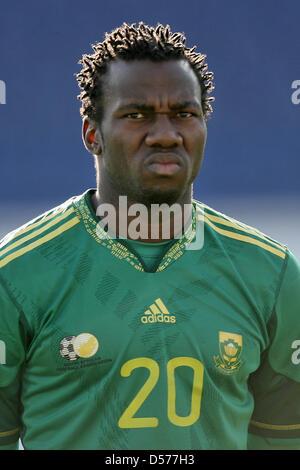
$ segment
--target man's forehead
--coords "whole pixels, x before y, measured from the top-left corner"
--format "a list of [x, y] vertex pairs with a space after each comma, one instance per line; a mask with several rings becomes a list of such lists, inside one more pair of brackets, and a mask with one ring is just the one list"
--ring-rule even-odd
[[154, 62], [148, 59], [142, 60], [125, 61], [118, 59], [110, 64], [106, 75], [104, 87], [106, 92], [110, 98], [121, 98], [123, 102], [128, 102], [135, 98], [141, 101], [147, 102], [151, 95], [163, 92], [172, 95], [176, 95], [176, 99], [183, 101], [189, 101], [196, 96], [199, 100], [201, 93], [201, 89], [196, 75], [189, 63], [185, 60], [173, 60], [158, 62]]

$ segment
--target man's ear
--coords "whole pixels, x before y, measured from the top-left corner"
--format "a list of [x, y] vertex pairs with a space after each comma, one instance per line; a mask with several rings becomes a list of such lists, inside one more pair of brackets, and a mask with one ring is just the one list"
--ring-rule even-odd
[[102, 141], [102, 137], [100, 132], [99, 125], [94, 121], [87, 117], [84, 117], [82, 124], [82, 138], [85, 146], [88, 151], [94, 155], [101, 155], [103, 148]]

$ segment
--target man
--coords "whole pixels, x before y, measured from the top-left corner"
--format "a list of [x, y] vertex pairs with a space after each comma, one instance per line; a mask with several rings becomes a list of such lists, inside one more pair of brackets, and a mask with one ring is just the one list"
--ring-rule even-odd
[[[8, 235], [2, 242], [0, 252], [0, 437], [3, 449], [15, 448], [20, 435], [25, 449], [219, 449], [300, 448], [300, 321], [300, 267], [286, 247], [258, 231], [232, 219], [192, 199], [192, 184], [201, 166], [207, 134], [206, 122], [211, 110], [212, 74], [208, 72], [204, 56], [185, 46], [184, 36], [160, 25], [156, 29], [141, 23], [137, 26], [124, 24], [94, 46], [94, 54], [82, 56], [83, 70], [77, 75], [81, 92], [84, 144], [94, 157], [97, 175], [97, 188], [73, 198]], [[163, 203], [178, 209], [165, 218], [150, 211]], [[144, 215], [131, 231], [136, 204]], [[167, 219], [169, 235], [162, 229]]]

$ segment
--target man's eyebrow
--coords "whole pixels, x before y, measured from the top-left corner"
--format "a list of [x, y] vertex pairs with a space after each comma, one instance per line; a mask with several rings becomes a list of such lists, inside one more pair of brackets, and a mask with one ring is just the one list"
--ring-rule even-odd
[[[117, 109], [118, 112], [126, 111], [134, 109], [138, 111], [150, 112], [154, 112], [155, 110], [155, 106], [153, 105], [148, 104], [144, 103], [137, 103], [133, 102], [131, 103], [127, 103], [123, 105], [120, 105]], [[173, 105], [169, 106], [171, 110], [178, 110], [187, 108], [200, 109], [201, 109], [201, 106], [199, 102], [195, 101], [181, 101], [183, 102], [178, 102]]]
[[187, 108], [192, 108], [201, 109], [201, 106], [199, 102], [195, 101], [184, 101], [176, 103], [175, 104], [170, 106], [170, 109], [175, 110]]
[[131, 102], [133, 103], [129, 103], [122, 105], [120, 105], [117, 109], [117, 111], [125, 111], [135, 109], [139, 111], [154, 111], [155, 109], [156, 108], [152, 105], [149, 105], [145, 103], [137, 103]]

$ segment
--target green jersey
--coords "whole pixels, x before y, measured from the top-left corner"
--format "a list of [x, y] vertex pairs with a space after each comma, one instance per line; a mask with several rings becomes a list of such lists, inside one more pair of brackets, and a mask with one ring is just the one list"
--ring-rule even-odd
[[[21, 438], [24, 449], [240, 449], [269, 447], [274, 444], [296, 448], [300, 437], [300, 267], [286, 247], [258, 231], [195, 201], [192, 220], [184, 235], [166, 247], [157, 262], [148, 271], [134, 243], [112, 239], [101, 228], [91, 203], [90, 190], [39, 217], [6, 236], [0, 246], [0, 449], [10, 448]], [[192, 247], [199, 227], [203, 227], [204, 245]]]

